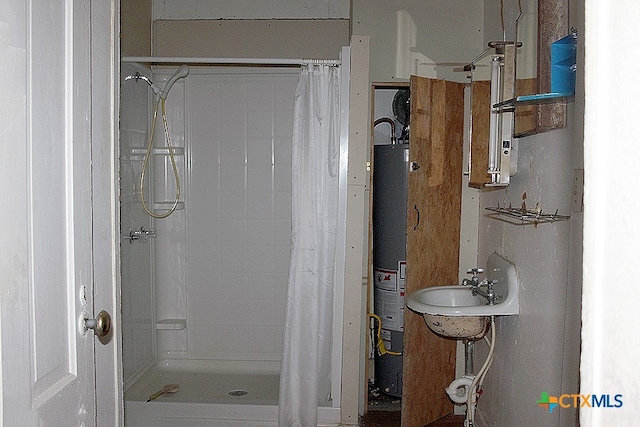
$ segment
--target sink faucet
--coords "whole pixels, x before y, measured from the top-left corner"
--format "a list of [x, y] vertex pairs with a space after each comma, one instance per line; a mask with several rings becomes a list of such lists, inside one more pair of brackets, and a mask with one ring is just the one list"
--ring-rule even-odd
[[484, 273], [484, 269], [480, 268], [474, 268], [467, 270], [467, 274], [472, 274], [472, 275], [471, 279], [465, 278], [464, 278], [462, 282], [462, 286], [471, 286], [472, 288], [476, 288], [480, 285], [480, 281], [478, 275], [479, 274]]
[[[462, 282], [462, 286], [470, 286], [473, 296], [481, 295], [487, 300], [489, 305], [494, 305], [496, 300], [500, 300], [500, 297], [495, 295], [495, 290], [494, 292], [493, 285], [498, 281], [492, 280], [490, 281], [486, 279], [481, 282], [477, 274], [485, 272], [482, 268], [474, 268], [467, 271], [468, 274], [472, 274], [471, 279], [465, 278]], [[487, 290], [485, 292], [479, 288], [486, 286]]]
[[[496, 295], [494, 290], [493, 285], [498, 281], [492, 280], [493, 281], [484, 280], [477, 286], [472, 288], [472, 296], [480, 295], [484, 297], [488, 302], [489, 305], [494, 305], [496, 300], [501, 298]], [[479, 286], [487, 286], [487, 292], [481, 290]]]

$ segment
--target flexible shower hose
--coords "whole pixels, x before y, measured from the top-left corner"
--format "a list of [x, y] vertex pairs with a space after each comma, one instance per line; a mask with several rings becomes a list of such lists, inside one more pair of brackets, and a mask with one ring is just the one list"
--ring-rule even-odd
[[[180, 183], [179, 176], [174, 156], [174, 150], [171, 144], [168, 123], [166, 116], [165, 99], [158, 97], [155, 105], [151, 128], [146, 152], [141, 173], [140, 184], [140, 195], [142, 206], [146, 213], [155, 218], [159, 219], [166, 218], [174, 212], [178, 204], [180, 196]], [[154, 212], [147, 206], [144, 195], [144, 179], [150, 155], [152, 151], [152, 144], [157, 118], [158, 108], [161, 103], [161, 112], [165, 137], [176, 183], [176, 190], [174, 203], [168, 211], [159, 214]]]

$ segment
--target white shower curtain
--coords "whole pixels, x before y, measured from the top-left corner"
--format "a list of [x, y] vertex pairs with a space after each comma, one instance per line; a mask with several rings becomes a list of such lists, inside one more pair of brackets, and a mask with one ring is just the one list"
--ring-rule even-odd
[[301, 71], [295, 96], [292, 150], [292, 242], [286, 315], [282, 348], [279, 406], [279, 427], [315, 427], [317, 423], [317, 408], [319, 403], [330, 400], [334, 278], [338, 197], [339, 132], [339, 66], [307, 64]]

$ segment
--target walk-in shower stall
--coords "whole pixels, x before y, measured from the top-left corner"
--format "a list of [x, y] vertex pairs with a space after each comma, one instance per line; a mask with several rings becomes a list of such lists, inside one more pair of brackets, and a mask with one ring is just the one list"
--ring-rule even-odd
[[[177, 181], [182, 188], [175, 212], [163, 219], [154, 219], [140, 207], [140, 179], [151, 125], [155, 94], [145, 82], [124, 77], [141, 73], [161, 88], [181, 63], [144, 66], [141, 61], [124, 60], [121, 68], [120, 147], [123, 365], [125, 388], [125, 423], [129, 426], [277, 426], [280, 365], [291, 245], [292, 207], [292, 166], [291, 151], [294, 97], [300, 66], [191, 65], [189, 75], [176, 81], [166, 101], [166, 113], [172, 149], [166, 147], [163, 127], [158, 120], [145, 185], [149, 206], [154, 212], [165, 212], [174, 202]], [[318, 405], [318, 425], [332, 426], [340, 423], [341, 317], [342, 280], [336, 281], [334, 319], [333, 362], [330, 395]], [[338, 254], [344, 254], [344, 199], [338, 210], [343, 217], [338, 233]], [[177, 392], [162, 395], [146, 404], [151, 395], [169, 384], [178, 384]], [[341, 200], [345, 195], [346, 158], [340, 159]], [[336, 256], [336, 278], [344, 277], [344, 255]], [[342, 93], [348, 93], [348, 67], [343, 67]], [[342, 108], [341, 127], [347, 127], [348, 108]], [[340, 151], [346, 155], [347, 139], [343, 138]], [[179, 180], [175, 179], [170, 153], [175, 163]], [[343, 63], [349, 50], [342, 49]]]

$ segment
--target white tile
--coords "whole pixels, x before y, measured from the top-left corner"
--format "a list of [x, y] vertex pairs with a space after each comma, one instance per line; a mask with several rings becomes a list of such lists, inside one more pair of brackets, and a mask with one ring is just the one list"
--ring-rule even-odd
[[[171, 120], [178, 122], [188, 120], [187, 129], [180, 123], [170, 125], [178, 140], [189, 134], [188, 173], [181, 172], [185, 180], [184, 194], [188, 195], [187, 209], [158, 225], [166, 243], [156, 242], [159, 295], [171, 295], [171, 286], [184, 286], [170, 301], [159, 305], [164, 310], [188, 309], [188, 357], [239, 359], [243, 360], [268, 359], [279, 360], [288, 272], [288, 257], [291, 229], [291, 144], [293, 95], [298, 76], [252, 76], [194, 76], [188, 85], [187, 102], [190, 108], [183, 117], [178, 110], [171, 110]], [[131, 144], [146, 145], [144, 131], [127, 136]], [[139, 174], [139, 165], [130, 164], [131, 175]], [[136, 189], [135, 178], [130, 188]], [[131, 203], [137, 203], [132, 195]]]
[[248, 309], [246, 315], [246, 322], [250, 325], [254, 326], [259, 325], [274, 325], [276, 320], [275, 315], [275, 305], [273, 300], [267, 300], [251, 299], [246, 301], [246, 305]]
[[229, 110], [223, 109], [220, 114], [220, 134], [221, 138], [243, 138], [246, 136], [247, 126], [247, 114], [245, 111], [237, 110]]
[[248, 110], [264, 110], [271, 111], [274, 106], [274, 91], [273, 84], [260, 82], [249, 82], [246, 87], [248, 97], [247, 98], [247, 106]]
[[274, 194], [274, 214], [276, 219], [291, 223], [292, 208], [291, 205], [291, 190], [289, 187], [289, 191], [279, 191]]
[[276, 326], [272, 326], [266, 325], [262, 326], [258, 325], [248, 330], [249, 338], [254, 345], [253, 348], [256, 355], [260, 354], [268, 360], [280, 360], [281, 355], [282, 329]]
[[216, 350], [221, 352], [222, 358], [227, 358], [233, 360], [244, 360], [246, 355], [252, 347], [249, 334], [249, 327], [244, 325], [238, 325], [233, 328], [227, 328], [222, 333], [221, 341], [223, 345]]
[[273, 138], [249, 138], [247, 141], [247, 163], [251, 165], [259, 164], [264, 165], [269, 165], [273, 164]]
[[292, 136], [290, 135], [288, 136], [276, 136], [274, 139], [274, 163], [278, 165], [282, 164], [287, 165], [290, 170], [291, 164], [292, 159], [291, 157], [292, 153], [291, 152]]
[[244, 255], [242, 253], [247, 242], [247, 227], [245, 219], [226, 218], [220, 220], [220, 241], [218, 242], [221, 248], [221, 256], [223, 259], [228, 257], [227, 252], [233, 252], [234, 256], [241, 253], [240, 257], [244, 259]]
[[220, 252], [221, 250], [219, 246], [215, 245], [207, 246], [203, 245], [197, 250], [192, 250], [189, 257], [189, 264], [192, 268], [189, 268], [189, 283], [194, 285], [197, 290], [201, 286], [207, 286], [215, 280], [215, 276], [219, 274], [221, 266]]
[[281, 220], [276, 214], [276, 220], [274, 223], [274, 234], [275, 232], [273, 243], [276, 246], [286, 247], [287, 249], [290, 248], [291, 238], [291, 222], [286, 220]]
[[273, 111], [249, 111], [247, 114], [247, 136], [250, 137], [271, 138], [274, 132], [273, 115]]
[[278, 272], [287, 272], [289, 268], [290, 260], [290, 246], [276, 246], [272, 249], [274, 256], [274, 270]]
[[276, 284], [276, 278], [274, 274], [264, 274], [262, 271], [257, 273], [249, 273], [247, 280], [251, 298], [262, 300], [272, 300], [276, 298], [276, 294], [275, 290]]
[[[190, 236], [204, 232], [214, 240], [218, 235], [214, 225], [220, 215], [220, 207], [224, 205], [220, 198], [220, 194], [209, 190], [217, 190], [212, 184], [211, 188], [207, 188], [199, 191], [189, 191], [183, 196], [187, 198], [185, 209], [190, 210], [189, 221], [194, 221], [196, 224], [189, 224], [190, 228]], [[197, 228], [191, 227], [197, 224]]]
[[246, 167], [243, 165], [221, 165], [220, 172], [220, 191], [225, 192], [241, 192], [245, 191], [246, 185], [245, 186]]
[[219, 86], [220, 98], [220, 102], [224, 110], [231, 111], [241, 111], [247, 108], [247, 94], [244, 82], [235, 82], [225, 81]]
[[275, 234], [275, 229], [273, 219], [249, 219], [247, 222], [247, 238], [248, 244], [258, 246], [271, 246], [274, 244]]
[[247, 197], [245, 192], [239, 192], [225, 191], [220, 194], [220, 217], [224, 219], [228, 218], [235, 219], [247, 218]]
[[272, 246], [255, 246], [249, 245], [246, 250], [248, 257], [251, 261], [248, 265], [248, 270], [251, 272], [260, 272], [271, 273], [275, 272], [274, 261], [275, 261], [275, 257]]
[[279, 110], [274, 112], [274, 136], [281, 138], [287, 138], [291, 139], [293, 135], [293, 110]]
[[189, 326], [190, 330], [188, 331], [189, 335], [188, 339], [189, 351], [189, 356], [200, 359], [213, 358], [219, 351], [216, 349], [220, 348], [221, 341], [220, 337], [226, 325], [222, 326], [215, 322], [211, 321], [196, 321]]
[[274, 188], [276, 192], [281, 192], [291, 194], [292, 180], [291, 165], [278, 165], [274, 171]]
[[251, 192], [247, 194], [247, 217], [250, 219], [267, 219], [274, 220], [274, 198], [272, 192]]
[[225, 250], [222, 251], [221, 258], [221, 267], [226, 270], [234, 273], [247, 271], [249, 265], [249, 261], [245, 257], [247, 251], [245, 247], [231, 247], [227, 246]]
[[227, 166], [234, 165], [244, 165], [247, 161], [247, 156], [246, 143], [244, 139], [236, 137], [237, 138], [224, 138], [220, 146], [220, 163]]
[[247, 190], [251, 192], [268, 192], [273, 191], [273, 167], [270, 165], [249, 165], [247, 168]]
[[288, 286], [288, 271], [284, 274], [275, 274], [274, 276], [276, 284], [274, 288], [275, 296], [275, 300], [281, 301], [279, 308], [282, 314], [282, 318], [284, 321], [284, 302], [287, 298]]
[[191, 149], [189, 161], [192, 175], [212, 178], [217, 176], [217, 171], [219, 167], [221, 152], [220, 143], [220, 139], [213, 139], [207, 136], [193, 136], [190, 142]]
[[298, 77], [297, 76], [293, 76], [274, 83], [274, 108], [277, 110], [282, 110], [293, 111], [295, 91]]

